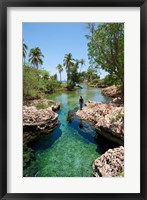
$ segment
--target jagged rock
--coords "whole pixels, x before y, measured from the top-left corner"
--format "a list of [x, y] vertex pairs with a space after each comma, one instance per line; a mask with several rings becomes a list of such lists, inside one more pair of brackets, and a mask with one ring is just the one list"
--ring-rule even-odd
[[115, 85], [102, 89], [102, 91], [101, 91], [104, 96], [112, 97], [113, 98], [118, 97], [122, 94], [121, 93]]
[[121, 146], [120, 147], [112, 149], [109, 149], [106, 153], [102, 155], [94, 161], [93, 166], [93, 175], [96, 177], [115, 177], [117, 176], [124, 171], [124, 148], [125, 147]]
[[52, 111], [51, 112], [51, 108], [37, 110], [35, 106], [23, 106], [23, 124], [24, 130], [42, 130], [46, 129], [51, 130], [58, 125], [58, 114]]
[[[24, 176], [28, 176], [27, 169], [27, 167], [30, 167], [32, 162], [34, 162], [35, 158], [35, 154], [33, 150], [30, 148], [29, 148], [28, 144], [32, 142], [38, 138], [41, 134], [49, 134], [58, 124], [58, 114], [53, 111], [60, 109], [60, 104], [57, 103], [51, 100], [45, 99], [40, 99], [38, 100], [30, 100], [24, 101], [23, 112], [23, 168], [24, 166], [23, 174]], [[45, 109], [37, 109], [38, 104], [41, 108], [41, 106], [46, 107]], [[33, 166], [36, 168], [32, 170], [34, 171], [37, 170], [37, 166]]]
[[51, 110], [55, 111], [60, 109], [60, 104], [51, 100], [45, 99], [38, 99], [36, 100], [28, 100], [24, 101], [24, 105], [27, 106], [35, 106], [35, 108], [38, 104], [42, 104], [46, 106], [46, 107], [50, 107], [51, 109]]
[[121, 105], [123, 104], [123, 99], [120, 97], [116, 97], [118, 98], [115, 98], [111, 101], [116, 104]]
[[82, 110], [78, 110], [76, 113], [76, 115], [80, 117], [80, 118], [93, 124], [98, 132], [99, 133], [108, 138], [108, 139], [118, 143], [118, 144], [123, 145], [124, 137], [124, 107], [113, 103], [109, 103], [93, 102], [88, 102], [85, 107], [84, 106]]

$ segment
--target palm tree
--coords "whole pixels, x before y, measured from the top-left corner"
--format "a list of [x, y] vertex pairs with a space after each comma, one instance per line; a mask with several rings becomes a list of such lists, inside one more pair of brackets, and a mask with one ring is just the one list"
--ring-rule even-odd
[[29, 62], [31, 62], [32, 65], [38, 69], [40, 63], [41, 66], [43, 64], [43, 60], [42, 59], [44, 56], [41, 51], [39, 47], [35, 47], [37, 48], [33, 48], [30, 50], [29, 57], [30, 57]]
[[85, 66], [85, 61], [86, 60], [83, 59], [79, 60], [80, 65], [81, 63], [80, 71], [80, 73], [84, 64]]
[[24, 42], [23, 40], [23, 53], [24, 63], [25, 61], [26, 56], [28, 48], [28, 47]]
[[72, 67], [73, 65], [74, 67], [74, 61], [73, 63], [74, 60], [71, 53], [67, 54], [66, 54], [64, 58], [64, 59], [63, 63], [64, 61], [63, 65], [65, 66], [67, 74], [67, 81], [71, 80], [70, 79], [70, 70]]
[[78, 84], [79, 80], [78, 70], [79, 66], [79, 61], [80, 60], [76, 59], [74, 65], [71, 70], [71, 78], [70, 76], [71, 81], [73, 84], [73, 86], [75, 86], [77, 82]]
[[61, 73], [63, 70], [63, 68], [61, 64], [58, 64], [57, 67], [56, 67], [59, 72], [60, 76], [60, 82], [61, 80]]

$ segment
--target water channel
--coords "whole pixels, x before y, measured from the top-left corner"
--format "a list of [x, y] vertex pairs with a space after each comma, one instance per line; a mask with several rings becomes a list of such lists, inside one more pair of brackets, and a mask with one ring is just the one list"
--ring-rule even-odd
[[116, 147], [118, 145], [109, 141], [100, 135], [97, 134], [95, 128], [91, 125], [81, 120], [75, 116], [75, 113], [79, 108], [78, 102], [79, 96], [83, 96], [85, 104], [88, 100], [102, 102], [108, 102], [112, 100], [106, 98], [101, 94], [101, 90], [97, 88], [93, 88], [83, 85], [83, 89], [78, 89], [74, 91], [70, 91], [65, 93], [61, 93], [49, 95], [48, 98], [55, 101], [60, 103], [61, 107], [60, 111], [58, 113], [59, 126], [51, 133], [49, 135], [41, 136], [36, 140], [28, 146], [33, 149], [35, 153], [35, 159], [32, 163], [27, 169], [26, 176], [43, 177], [92, 177], [92, 164], [94, 160], [110, 148]]

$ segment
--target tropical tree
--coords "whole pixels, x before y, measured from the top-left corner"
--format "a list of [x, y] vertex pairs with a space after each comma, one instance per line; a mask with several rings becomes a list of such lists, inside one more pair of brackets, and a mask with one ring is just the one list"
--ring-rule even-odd
[[63, 70], [63, 68], [61, 64], [58, 64], [57, 67], [56, 67], [59, 72], [60, 76], [60, 82], [61, 80], [61, 73]]
[[80, 73], [84, 64], [85, 66], [85, 61], [86, 60], [83, 59], [79, 60], [80, 65], [81, 63], [80, 71]]
[[38, 70], [39, 67], [39, 63], [41, 66], [43, 64], [43, 60], [42, 59], [44, 56], [41, 51], [39, 47], [35, 47], [37, 48], [32, 48], [30, 51], [29, 55], [30, 59], [29, 57], [29, 63], [30, 61], [34, 68], [35, 66]]
[[64, 59], [63, 63], [64, 61], [63, 65], [65, 66], [67, 74], [67, 81], [71, 80], [70, 79], [71, 71], [70, 71], [73, 66], [74, 66], [74, 61], [73, 63], [74, 60], [71, 53], [67, 54], [66, 54], [64, 58]]
[[76, 59], [73, 66], [70, 70], [71, 73], [70, 78], [70, 83], [71, 81], [73, 88], [75, 85], [75, 84], [79, 82], [79, 75], [78, 71], [79, 65], [79, 60]]
[[23, 58], [25, 63], [26, 54], [27, 54], [28, 47], [24, 42], [23, 40]]
[[124, 75], [124, 24], [122, 23], [102, 23], [104, 24], [99, 24], [97, 28], [93, 27], [91, 34], [86, 36], [88, 40], [91, 40], [88, 44], [88, 58], [89, 56], [91, 66], [97, 68], [101, 67], [100, 68], [106, 71], [110, 74], [110, 77], [115, 75], [116, 79], [115, 85], [122, 85], [122, 91], [123, 93]]
[[90, 82], [94, 79], [98, 79], [97, 80], [99, 79], [99, 75], [97, 74], [97, 70], [95, 68], [89, 67], [87, 70], [86, 74], [87, 78], [87, 81]]

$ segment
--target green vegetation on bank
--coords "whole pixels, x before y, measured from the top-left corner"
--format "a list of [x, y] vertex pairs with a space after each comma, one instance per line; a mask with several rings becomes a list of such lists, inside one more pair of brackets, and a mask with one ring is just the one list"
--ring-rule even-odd
[[111, 85], [113, 84], [121, 86], [122, 95], [123, 95], [124, 85], [124, 23], [105, 23], [99, 24], [97, 25], [93, 23], [89, 23], [88, 25], [89, 31], [90, 29], [90, 34], [86, 36], [89, 41], [88, 46], [88, 54], [90, 62], [91, 67], [95, 69], [101, 69], [105, 70], [109, 75], [101, 82], [107, 85]]
[[[123, 97], [124, 83], [124, 23], [103, 23], [97, 25], [93, 23], [88, 23], [88, 27], [90, 32], [86, 37], [88, 40], [88, 56], [90, 65], [86, 71], [82, 71], [82, 67], [86, 64], [83, 58], [79, 59], [74, 58], [71, 53], [65, 54], [63, 61], [56, 66], [55, 66], [59, 73], [60, 81], [57, 80], [57, 74], [52, 75], [47, 71], [41, 68], [43, 62], [44, 56], [39, 47], [32, 48], [28, 54], [28, 61], [26, 61], [28, 46], [23, 42], [23, 89], [24, 97], [30, 99], [39, 98], [43, 95], [53, 93], [57, 91], [68, 90], [73, 90], [78, 83], [86, 82], [90, 85], [100, 87], [107, 87], [112, 85], [116, 85], [121, 91]], [[61, 82], [61, 79], [63, 70], [66, 70], [67, 78], [66, 84]], [[106, 71], [109, 74], [104, 78], [100, 80], [100, 71], [101, 69]]]
[[61, 82], [57, 81], [57, 80], [55, 75], [51, 76], [46, 70], [40, 69], [35, 68], [30, 66], [29, 63], [24, 63], [23, 66], [23, 90], [24, 98], [33, 99], [42, 97], [45, 94], [49, 94], [61, 89], [62, 89], [62, 86]]

